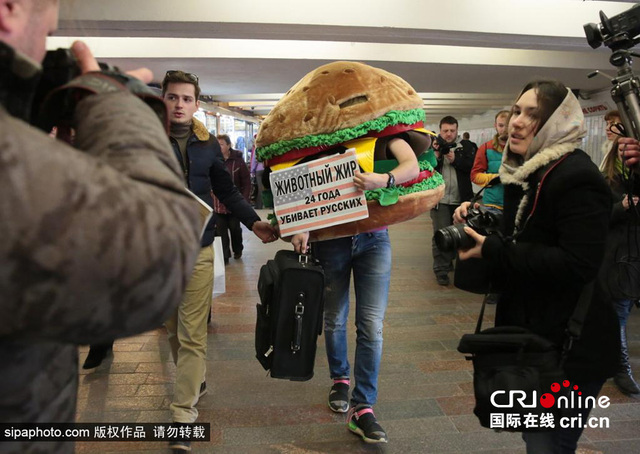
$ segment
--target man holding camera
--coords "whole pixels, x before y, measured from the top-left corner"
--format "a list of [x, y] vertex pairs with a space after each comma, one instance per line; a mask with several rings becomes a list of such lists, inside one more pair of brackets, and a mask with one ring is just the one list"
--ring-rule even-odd
[[[75, 421], [77, 382], [77, 345], [102, 342], [156, 328], [176, 309], [197, 254], [200, 225], [197, 202], [187, 193], [163, 126], [155, 112], [122, 84], [142, 92], [147, 87], [125, 75], [101, 71], [87, 46], [77, 41], [72, 48], [82, 75], [60, 92], [69, 94], [66, 104], [49, 106], [51, 111], [70, 119], [75, 135], [75, 149], [28, 125], [32, 101], [41, 73], [46, 37], [58, 27], [58, 0], [0, 0], [0, 191], [4, 195], [0, 204], [0, 321], [0, 423], [63, 423]], [[73, 443], [57, 441], [42, 443], [16, 441], [2, 443], [1, 452], [73, 453]], [[153, 77], [148, 70], [136, 72], [148, 83]]]
[[[440, 120], [440, 134], [437, 139], [438, 145], [434, 149], [438, 162], [436, 169], [443, 177], [445, 181], [445, 193], [440, 202], [431, 212], [434, 233], [443, 228], [453, 224], [453, 214], [456, 208], [464, 201], [470, 200], [473, 195], [470, 174], [474, 160], [474, 150], [469, 142], [457, 144], [456, 141], [458, 133], [458, 122], [453, 116], [446, 116]], [[455, 257], [455, 251], [442, 251], [437, 247], [434, 239], [432, 238], [433, 270], [439, 285], [446, 286], [450, 283], [448, 273], [453, 270], [453, 261]]]

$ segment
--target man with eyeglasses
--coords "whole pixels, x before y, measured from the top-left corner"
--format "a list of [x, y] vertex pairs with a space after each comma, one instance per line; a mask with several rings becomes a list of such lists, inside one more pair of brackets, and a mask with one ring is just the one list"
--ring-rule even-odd
[[[189, 189], [213, 208], [212, 193], [248, 228], [265, 243], [277, 240], [277, 232], [269, 223], [262, 221], [235, 186], [224, 165], [220, 147], [217, 138], [209, 133], [204, 124], [193, 117], [199, 107], [200, 86], [197, 76], [183, 71], [167, 71], [162, 86], [162, 94], [169, 111], [170, 125], [170, 140]], [[181, 423], [194, 423], [199, 413], [195, 407], [200, 397], [206, 392], [205, 376], [207, 345], [207, 320], [212, 297], [213, 275], [213, 243], [216, 219], [212, 219], [206, 227], [201, 240], [201, 250], [185, 293], [176, 313], [165, 323], [174, 361], [177, 367], [173, 401], [170, 406], [174, 422]], [[189, 442], [177, 442], [170, 445], [174, 452], [190, 451]]]

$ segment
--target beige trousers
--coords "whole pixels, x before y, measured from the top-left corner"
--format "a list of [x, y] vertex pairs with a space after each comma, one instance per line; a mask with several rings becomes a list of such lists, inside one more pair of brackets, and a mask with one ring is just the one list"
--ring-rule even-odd
[[213, 278], [213, 264], [214, 258], [212, 245], [201, 249], [191, 277], [182, 300], [173, 316], [165, 322], [168, 333], [168, 337], [174, 362], [177, 368], [173, 399], [170, 408], [174, 422], [192, 423], [197, 420], [198, 412], [195, 406], [198, 400], [201, 383], [205, 380], [207, 348], [207, 321], [212, 300]]

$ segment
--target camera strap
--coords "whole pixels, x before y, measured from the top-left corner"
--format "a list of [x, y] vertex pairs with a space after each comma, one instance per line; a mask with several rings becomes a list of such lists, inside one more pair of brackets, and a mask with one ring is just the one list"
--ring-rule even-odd
[[472, 205], [476, 203], [481, 197], [480, 197], [482, 193], [483, 193], [485, 189], [493, 187], [499, 184], [501, 184], [500, 178], [501, 177], [497, 176], [492, 179], [484, 186], [471, 198], [470, 202]]

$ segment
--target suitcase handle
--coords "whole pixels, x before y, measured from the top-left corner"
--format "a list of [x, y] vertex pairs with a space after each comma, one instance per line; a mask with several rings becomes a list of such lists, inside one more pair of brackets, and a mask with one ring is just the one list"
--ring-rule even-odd
[[291, 345], [291, 349], [293, 353], [299, 352], [301, 347], [302, 331], [302, 321], [304, 313], [304, 309], [305, 293], [300, 291], [297, 296], [297, 302], [294, 308], [294, 336]]
[[309, 265], [319, 265], [320, 262], [310, 253], [305, 253], [307, 254], [298, 254], [298, 262], [302, 265], [304, 266]]

